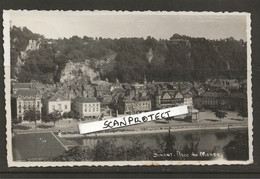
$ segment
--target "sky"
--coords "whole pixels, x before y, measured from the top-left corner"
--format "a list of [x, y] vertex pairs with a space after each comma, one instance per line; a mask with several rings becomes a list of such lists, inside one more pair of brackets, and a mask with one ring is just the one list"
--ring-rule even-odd
[[91, 37], [113, 38], [130, 37], [144, 37], [151, 36], [157, 39], [169, 39], [172, 35], [176, 33], [193, 37], [204, 37], [208, 39], [220, 39], [232, 37], [238, 40], [242, 39], [246, 41], [247, 37], [247, 19], [245, 14], [217, 14], [211, 13], [210, 15], [202, 14], [191, 15], [186, 13], [166, 13], [152, 12], [148, 13], [112, 12], [105, 11], [88, 12], [40, 11], [11, 11], [10, 15], [11, 25], [22, 27], [26, 27], [35, 33], [43, 35], [47, 38], [51, 38], [55, 39], [60, 38], [69, 38], [76, 35], [80, 37], [86, 36]]

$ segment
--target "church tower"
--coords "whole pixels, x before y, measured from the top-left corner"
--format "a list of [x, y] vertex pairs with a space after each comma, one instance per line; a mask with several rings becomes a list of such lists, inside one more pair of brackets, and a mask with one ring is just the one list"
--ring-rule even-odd
[[154, 94], [156, 94], [155, 97], [155, 107], [156, 109], [160, 109], [161, 107], [161, 97], [162, 93], [160, 87], [157, 87], [156, 93]]

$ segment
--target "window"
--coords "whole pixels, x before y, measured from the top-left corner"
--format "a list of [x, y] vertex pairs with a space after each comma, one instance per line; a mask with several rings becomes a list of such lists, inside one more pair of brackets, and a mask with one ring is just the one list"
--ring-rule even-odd
[[19, 113], [21, 113], [21, 109], [19, 109]]
[[37, 107], [41, 106], [40, 105], [40, 102], [37, 102]]
[[95, 108], [93, 108], [93, 112], [95, 112]]
[[21, 107], [21, 102], [18, 102], [18, 106]]
[[98, 111], [99, 111], [97, 107], [96, 109]]
[[64, 108], [67, 109], [67, 105], [65, 105]]
[[52, 109], [55, 110], [55, 105], [52, 105]]
[[87, 108], [85, 108], [85, 112], [87, 112]]

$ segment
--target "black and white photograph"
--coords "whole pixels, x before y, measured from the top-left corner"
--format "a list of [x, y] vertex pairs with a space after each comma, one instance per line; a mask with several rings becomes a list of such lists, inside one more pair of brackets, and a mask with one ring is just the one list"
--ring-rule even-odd
[[[134, 11], [43, 11], [5, 10], [3, 15], [4, 23], [4, 52], [7, 148], [8, 166], [24, 167], [37, 166], [87, 166], [162, 165], [205, 165], [240, 164], [247, 165], [253, 163], [252, 128], [253, 128], [251, 82], [251, 40], [250, 13], [236, 12], [186, 12]], [[169, 109], [180, 109], [184, 107], [188, 112], [171, 115], [165, 111]], [[84, 125], [88, 133], [80, 133], [80, 125]], [[95, 130], [99, 123], [105, 124], [102, 130]], [[146, 114], [150, 117], [143, 118], [133, 117]], [[125, 119], [120, 122], [114, 119]]]

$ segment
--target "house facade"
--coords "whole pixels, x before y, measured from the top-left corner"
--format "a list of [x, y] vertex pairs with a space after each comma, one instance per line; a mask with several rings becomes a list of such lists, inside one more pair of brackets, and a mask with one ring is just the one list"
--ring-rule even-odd
[[151, 100], [147, 97], [141, 97], [137, 99], [135, 100], [137, 100], [136, 109], [137, 112], [142, 112], [151, 111]]
[[184, 100], [183, 104], [188, 106], [189, 107], [193, 107], [193, 99], [191, 95], [187, 94], [186, 94], [182, 97], [184, 97], [183, 100]]
[[67, 98], [60, 94], [56, 93], [55, 95], [51, 97], [48, 101], [47, 113], [50, 113], [57, 110], [62, 114], [65, 112], [67, 112], [71, 111], [71, 100]]
[[151, 106], [151, 100], [147, 97], [141, 97], [136, 99], [130, 100], [123, 100], [118, 103], [122, 106], [123, 110], [124, 111], [118, 111], [121, 113], [130, 114], [134, 114], [142, 112], [151, 111], [152, 107], [151, 109], [152, 104]]
[[94, 98], [75, 98], [72, 104], [72, 109], [77, 113], [75, 114], [82, 118], [87, 117], [96, 117], [100, 115], [100, 102], [98, 101]]
[[95, 97], [101, 97], [106, 94], [109, 93], [110, 89], [110, 86], [102, 85], [98, 85], [100, 86], [95, 86], [94, 89], [95, 89], [94, 94]]
[[214, 108], [230, 110], [234, 110], [242, 107], [246, 107], [247, 105], [247, 99], [246, 94], [242, 93], [237, 93], [211, 92], [207, 92], [201, 96], [201, 100], [200, 100], [202, 107], [207, 108]]
[[184, 104], [184, 98], [181, 92], [179, 92], [175, 90], [160, 90], [160, 88], [157, 92], [155, 99], [155, 108], [158, 109], [172, 107], [182, 105]]
[[81, 95], [85, 98], [94, 98], [95, 92], [94, 86], [93, 88], [91, 85], [84, 85], [83, 88], [83, 95]]
[[23, 90], [20, 89], [16, 91], [16, 95], [17, 119], [18, 119], [23, 122], [24, 120], [24, 115], [25, 111], [31, 109], [29, 108], [34, 108], [41, 113], [42, 104], [41, 101], [41, 95], [39, 91], [37, 90], [33, 90], [29, 89]]

